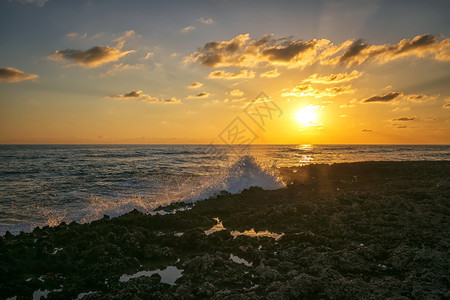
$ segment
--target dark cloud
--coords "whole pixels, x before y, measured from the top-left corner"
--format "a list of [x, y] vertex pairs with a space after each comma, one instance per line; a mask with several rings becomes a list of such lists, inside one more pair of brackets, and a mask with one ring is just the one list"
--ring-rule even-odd
[[367, 129], [363, 129], [360, 131], [365, 132], [371, 132], [374, 130]]
[[305, 83], [307, 82], [314, 83], [329, 84], [333, 84], [340, 83], [353, 80], [360, 77], [363, 73], [356, 70], [355, 70], [350, 73], [351, 74], [345, 73], [332, 74], [328, 75], [320, 76], [317, 74], [310, 75], [310, 76], [306, 78], [303, 82]]
[[442, 106], [442, 107], [448, 109], [450, 109], [450, 103], [447, 103]]
[[339, 62], [344, 63], [350, 60], [354, 57], [359, 55], [361, 52], [363, 50], [368, 47], [368, 44], [364, 43], [360, 38], [352, 43], [341, 57], [340, 56]]
[[267, 57], [269, 61], [274, 62], [290, 62], [294, 58], [300, 54], [307, 51], [313, 50], [316, 44], [317, 44], [317, 40], [312, 40], [307, 42], [298, 41], [294, 41], [280, 46], [273, 46], [268, 48], [261, 51], [262, 55]]
[[198, 94], [189, 96], [188, 95], [187, 99], [200, 98], [206, 98], [210, 96], [212, 94], [205, 92], [199, 92]]
[[395, 101], [402, 99], [407, 101], [416, 102], [424, 102], [429, 100], [433, 100], [439, 97], [439, 94], [435, 95], [413, 94], [405, 94], [402, 92], [390, 92], [384, 95], [376, 95], [363, 100], [362, 101], [363, 103], [380, 102], [385, 103]]
[[392, 101], [403, 94], [404, 93], [394, 92], [390, 92], [386, 94], [379, 96], [380, 95], [370, 97], [366, 99], [365, 98], [362, 102], [366, 103], [375, 102], [388, 102]]
[[187, 86], [192, 89], [198, 88], [202, 86], [203, 86], [203, 84], [199, 82], [194, 82], [189, 85]]
[[157, 103], [178, 103], [181, 101], [180, 100], [173, 97], [171, 98], [165, 99], [161, 99], [145, 94], [140, 90], [136, 90], [138, 91], [132, 91], [124, 94], [114, 95], [110, 95], [107, 97], [118, 99], [134, 99], [139, 100], [144, 102]]
[[39, 76], [35, 74], [25, 74], [24, 72], [14, 68], [7, 67], [5, 68], [0, 68], [0, 82], [7, 82], [12, 83], [33, 79], [38, 78]]
[[415, 120], [415, 117], [399, 117], [401, 118], [396, 118], [392, 120], [394, 121], [411, 121]]
[[54, 51], [56, 52], [47, 58], [58, 61], [62, 60], [66, 60], [74, 62], [78, 65], [86, 67], [91, 68], [97, 67], [101, 65], [119, 60], [122, 57], [131, 53], [135, 52], [134, 50], [126, 51], [122, 51], [116, 48], [105, 46], [97, 46], [91, 48], [87, 50], [76, 50], [72, 49], [60, 50]]
[[349, 40], [337, 45], [326, 39], [313, 39], [306, 41], [296, 40], [286, 37], [276, 38], [271, 35], [265, 35], [259, 40], [250, 38], [249, 34], [242, 34], [228, 41], [210, 41], [191, 55], [185, 58], [185, 62], [198, 62], [203, 65], [209, 67], [231, 66], [250, 67], [263, 63], [267, 66], [274, 65], [282, 65], [290, 67], [301, 67], [318, 63], [325, 65], [343, 64], [348, 66], [361, 64], [369, 60], [373, 60], [379, 63], [383, 63], [406, 56], [429, 57], [439, 60], [450, 60], [450, 38], [440, 40], [438, 36], [428, 34], [417, 36], [411, 39], [404, 39], [395, 44], [384, 44], [378, 45], [367, 43], [360, 39], [356, 40]]
[[376, 45], [365, 43], [360, 39], [353, 42], [341, 56], [329, 61], [335, 63], [337, 62], [348, 65], [358, 65], [372, 59], [380, 63], [385, 63], [398, 58], [410, 55], [410, 56], [423, 57], [431, 55], [436, 59], [443, 60], [447, 60], [446, 56], [449, 50], [449, 39], [439, 40], [438, 36], [426, 34], [425, 35], [417, 36], [412, 39], [402, 39], [399, 43], [391, 45]]

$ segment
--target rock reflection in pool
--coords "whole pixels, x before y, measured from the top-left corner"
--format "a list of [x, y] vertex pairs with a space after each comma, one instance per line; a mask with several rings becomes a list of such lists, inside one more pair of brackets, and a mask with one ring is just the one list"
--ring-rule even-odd
[[119, 279], [120, 282], [126, 282], [130, 280], [130, 279], [137, 278], [142, 276], [146, 276], [150, 277], [154, 274], [159, 274], [161, 277], [161, 282], [173, 285], [178, 278], [182, 277], [182, 274], [183, 270], [178, 268], [174, 266], [169, 266], [165, 268], [167, 269], [162, 270], [158, 269], [153, 271], [141, 271], [131, 275], [123, 274]]

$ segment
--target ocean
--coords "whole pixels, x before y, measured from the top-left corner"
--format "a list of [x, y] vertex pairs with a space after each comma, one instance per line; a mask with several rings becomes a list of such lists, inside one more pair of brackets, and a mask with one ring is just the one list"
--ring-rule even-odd
[[450, 159], [450, 146], [446, 145], [255, 145], [247, 146], [177, 145], [0, 145], [0, 235], [8, 231], [15, 234], [21, 231], [29, 232], [36, 226], [55, 226], [61, 223], [74, 221], [82, 223], [93, 221], [107, 215], [115, 217], [135, 209], [145, 212], [152, 212], [156, 207], [176, 201], [187, 201], [192, 202], [207, 198], [223, 190], [233, 193], [237, 193], [251, 186], [259, 186], [265, 189], [274, 189], [281, 188], [285, 185], [277, 175], [276, 168], [299, 166], [317, 163], [325, 164], [362, 161], [437, 161]]

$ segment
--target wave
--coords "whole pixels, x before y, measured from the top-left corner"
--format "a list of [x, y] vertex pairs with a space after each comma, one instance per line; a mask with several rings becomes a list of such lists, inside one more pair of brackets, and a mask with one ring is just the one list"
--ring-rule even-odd
[[19, 233], [19, 231], [30, 231], [37, 226], [56, 226], [63, 222], [69, 223], [73, 221], [81, 223], [87, 223], [101, 218], [105, 215], [112, 217], [117, 217], [136, 209], [144, 213], [151, 213], [159, 206], [169, 205], [170, 203], [182, 201], [189, 203], [194, 203], [217, 195], [224, 191], [233, 194], [237, 194], [251, 187], [259, 187], [266, 190], [272, 190], [285, 187], [275, 168], [266, 166], [252, 156], [242, 156], [225, 168], [221, 166], [216, 166], [216, 172], [201, 176], [194, 174], [188, 177], [186, 172], [181, 175], [174, 175], [158, 182], [153, 181], [149, 190], [137, 190], [135, 195], [118, 197], [99, 196], [84, 197], [86, 202], [75, 205], [57, 209], [43, 206], [35, 207], [36, 213], [44, 218], [41, 222], [27, 222], [6, 226], [0, 226], [1, 235], [9, 229], [12, 233]]

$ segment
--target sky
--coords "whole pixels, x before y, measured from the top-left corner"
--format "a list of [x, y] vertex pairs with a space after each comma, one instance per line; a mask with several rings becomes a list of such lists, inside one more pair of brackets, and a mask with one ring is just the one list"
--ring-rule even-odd
[[311, 1], [218, 0], [200, 1], [72, 0], [0, 0], [0, 144], [256, 144], [450, 144], [450, 1], [361, 0]]

